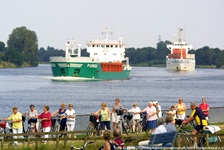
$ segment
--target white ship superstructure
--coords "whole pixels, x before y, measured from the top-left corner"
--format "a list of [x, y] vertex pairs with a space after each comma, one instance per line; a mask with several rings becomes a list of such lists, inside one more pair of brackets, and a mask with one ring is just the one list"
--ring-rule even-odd
[[178, 38], [178, 40], [174, 41], [173, 44], [167, 45], [167, 47], [171, 52], [172, 53], [167, 55], [169, 56], [166, 56], [166, 68], [167, 70], [182, 71], [191, 71], [195, 70], [195, 55], [193, 54], [188, 54], [188, 51], [192, 49], [193, 47], [192, 45], [188, 45], [188, 43], [184, 40], [182, 38], [181, 33], [183, 30], [184, 29], [179, 29]]

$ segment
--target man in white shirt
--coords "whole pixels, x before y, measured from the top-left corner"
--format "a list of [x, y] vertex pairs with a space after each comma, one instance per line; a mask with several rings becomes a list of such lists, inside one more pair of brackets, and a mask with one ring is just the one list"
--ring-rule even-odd
[[158, 101], [154, 101], [153, 104], [156, 108], [157, 113], [157, 117], [160, 118], [162, 117], [162, 112], [161, 107], [158, 103]]
[[[160, 118], [156, 121], [158, 121], [158, 126], [154, 131], [152, 134], [152, 135], [157, 134], [166, 133], [167, 131], [164, 125], [163, 126], [164, 122], [164, 119], [162, 118]], [[141, 146], [147, 146], [150, 141], [150, 139], [148, 140], [139, 142], [138, 145]]]
[[140, 116], [139, 112], [141, 112], [141, 110], [138, 106], [137, 103], [134, 103], [133, 106], [133, 108], [129, 110], [129, 112], [133, 112], [134, 114], [133, 115], [132, 122], [132, 126], [133, 132], [135, 132], [135, 128], [137, 124], [140, 120]]

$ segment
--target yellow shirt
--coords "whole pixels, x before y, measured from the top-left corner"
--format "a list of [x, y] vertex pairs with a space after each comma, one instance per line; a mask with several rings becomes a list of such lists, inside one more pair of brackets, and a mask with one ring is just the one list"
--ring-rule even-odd
[[21, 120], [20, 122], [13, 122], [12, 128], [17, 129], [21, 129], [22, 127], [22, 117], [21, 113], [17, 112], [16, 114], [13, 113], [8, 119], [12, 121], [16, 121]]
[[181, 104], [178, 104], [177, 109], [177, 114], [181, 114], [179, 115], [184, 114], [186, 114], [186, 111], [182, 109], [184, 109], [184, 104], [180, 105]]

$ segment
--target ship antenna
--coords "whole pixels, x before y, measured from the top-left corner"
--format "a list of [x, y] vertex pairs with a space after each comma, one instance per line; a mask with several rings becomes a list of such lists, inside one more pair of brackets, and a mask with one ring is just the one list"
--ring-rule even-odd
[[178, 37], [179, 35], [178, 40], [180, 43], [181, 41], [181, 32], [184, 30], [181, 28], [179, 28]]
[[106, 27], [104, 31], [101, 33], [107, 35], [105, 37], [105, 41], [108, 41], [109, 39], [109, 34], [112, 34], [111, 30], [107, 27]]

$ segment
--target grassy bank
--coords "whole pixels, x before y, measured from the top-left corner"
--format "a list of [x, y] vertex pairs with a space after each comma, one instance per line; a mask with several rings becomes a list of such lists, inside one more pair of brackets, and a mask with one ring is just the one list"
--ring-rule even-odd
[[[9, 62], [5, 62], [0, 60], [0, 68], [16, 68], [18, 67], [14, 64]], [[26, 67], [30, 67], [30, 64], [24, 62], [21, 67], [22, 68]]]
[[1, 61], [0, 62], [0, 68], [16, 68], [16, 65], [12, 63]]
[[[150, 134], [143, 133], [139, 136], [135, 135], [137, 134], [128, 135], [130, 136], [124, 135], [123, 134], [123, 139], [128, 138], [126, 137], [131, 138], [136, 139], [130, 142], [126, 142], [125, 145], [126, 146], [137, 146], [139, 141], [148, 140], [150, 136]], [[47, 144], [39, 143], [37, 149], [35, 147], [35, 143], [32, 143], [28, 149], [30, 150], [41, 150], [45, 149], [50, 150], [57, 150], [56, 149], [56, 147], [55, 142], [52, 141]], [[84, 143], [83, 140], [69, 141], [68, 140], [66, 149], [63, 147], [64, 143], [63, 139], [62, 141], [60, 141], [59, 149], [57, 149], [58, 150], [70, 150], [71, 145], [72, 146], [79, 147], [83, 146]], [[100, 148], [103, 145], [104, 141], [102, 137], [101, 139], [95, 140], [89, 140], [93, 142], [95, 142], [94, 143], [87, 146], [87, 149], [90, 150], [96, 150]], [[216, 133], [220, 134], [224, 134], [224, 122], [220, 122], [218, 123], [212, 123], [212, 125], [216, 125], [220, 127], [222, 129]], [[21, 142], [20, 146], [18, 146], [15, 148], [11, 147], [14, 149], [21, 150], [26, 150], [27, 148], [25, 144], [24, 146]], [[224, 135], [222, 136], [221, 137], [222, 141], [224, 141]], [[81, 135], [77, 135], [77, 137], [83, 136]], [[218, 145], [216, 144], [215, 144], [213, 148], [216, 148], [214, 147]], [[176, 147], [176, 144], [175, 145]]]

